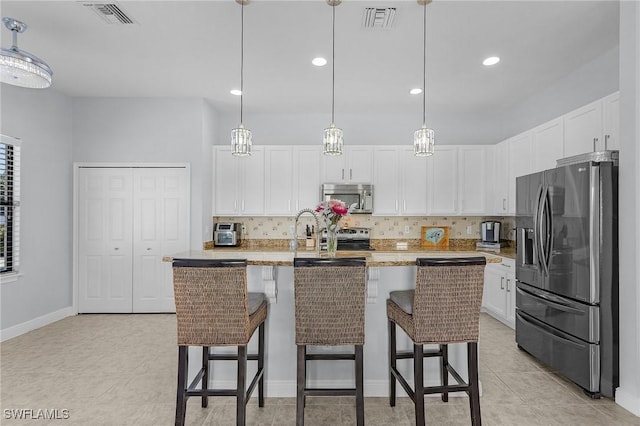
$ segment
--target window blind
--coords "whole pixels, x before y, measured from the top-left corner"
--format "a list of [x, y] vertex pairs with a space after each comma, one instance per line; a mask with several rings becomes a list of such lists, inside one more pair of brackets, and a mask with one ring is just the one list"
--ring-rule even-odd
[[20, 200], [20, 140], [6, 135], [0, 135], [0, 273], [11, 272], [17, 272], [19, 264], [20, 218], [19, 212]]

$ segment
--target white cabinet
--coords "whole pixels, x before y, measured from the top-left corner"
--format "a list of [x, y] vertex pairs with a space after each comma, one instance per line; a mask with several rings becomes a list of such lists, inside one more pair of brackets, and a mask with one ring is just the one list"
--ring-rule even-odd
[[226, 216], [251, 215], [260, 215], [265, 213], [265, 158], [264, 147], [253, 147], [251, 156], [243, 157], [232, 156], [230, 147], [214, 147], [214, 168], [213, 172], [214, 180], [214, 203], [213, 210], [215, 215]]
[[427, 212], [427, 159], [423, 157], [416, 157], [412, 148], [404, 148], [383, 146], [374, 148], [374, 214], [379, 215], [403, 215], [408, 216], [415, 215], [424, 216]]
[[509, 147], [508, 156], [509, 160], [508, 165], [509, 174], [507, 180], [508, 189], [507, 200], [508, 209], [506, 214], [514, 215], [516, 212], [516, 177], [523, 176], [532, 173], [532, 144], [531, 131], [527, 131], [508, 140]]
[[166, 254], [189, 250], [189, 170], [186, 166], [171, 168], [94, 167], [82, 166], [77, 169], [76, 191], [77, 203], [77, 251], [78, 311], [85, 313], [174, 312], [171, 264], [161, 260]]
[[502, 263], [487, 263], [485, 270], [485, 278], [483, 295], [482, 310], [497, 319], [514, 329], [515, 327], [515, 296], [516, 292], [515, 271], [515, 261], [512, 259], [503, 258]]
[[353, 183], [371, 183], [373, 180], [372, 166], [373, 158], [373, 149], [369, 146], [350, 146], [345, 148], [342, 155], [336, 156], [322, 155], [322, 181], [325, 183], [340, 183], [344, 182]]
[[265, 214], [270, 215], [294, 215], [295, 203], [293, 199], [294, 195], [293, 164], [293, 151], [291, 147], [273, 146], [265, 146]]
[[508, 211], [508, 193], [509, 189], [508, 185], [509, 167], [509, 145], [507, 140], [496, 145], [494, 153], [495, 157], [495, 166], [493, 174], [493, 203], [492, 213], [500, 215], [505, 215]]
[[488, 181], [487, 174], [490, 169], [488, 167], [493, 160], [489, 153], [489, 147], [480, 145], [476, 146], [461, 146], [459, 149], [459, 189], [458, 193], [459, 197], [459, 214], [472, 214], [482, 215], [487, 213], [487, 195], [486, 190]]
[[564, 156], [568, 157], [593, 151], [594, 149], [599, 150], [600, 144], [603, 143], [602, 134], [602, 101], [598, 100], [569, 113], [564, 116]]
[[603, 133], [604, 143], [601, 148], [609, 150], [620, 150], [619, 131], [619, 91], [603, 99]]
[[446, 215], [455, 214], [457, 211], [458, 198], [457, 194], [458, 184], [458, 147], [450, 146], [436, 146], [434, 154], [427, 158], [428, 180], [429, 214], [434, 215]]
[[558, 118], [541, 125], [532, 130], [533, 144], [533, 167], [532, 172], [542, 171], [556, 167], [556, 161], [564, 157], [564, 145], [563, 141], [564, 135], [564, 122], [562, 118]]
[[322, 154], [320, 146], [312, 145], [314, 146], [297, 146], [293, 148], [294, 167], [293, 176], [295, 207], [295, 212], [305, 208], [315, 208], [321, 200], [320, 191], [321, 182], [320, 178], [321, 170], [321, 158]]

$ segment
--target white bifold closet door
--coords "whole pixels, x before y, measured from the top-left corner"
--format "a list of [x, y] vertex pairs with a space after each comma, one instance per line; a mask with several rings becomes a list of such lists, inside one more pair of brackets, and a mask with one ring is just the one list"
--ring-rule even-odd
[[163, 256], [187, 250], [189, 246], [189, 172], [186, 167], [160, 168], [80, 167], [78, 171], [78, 278], [79, 286], [78, 309], [80, 313], [174, 312], [171, 263], [161, 261]]

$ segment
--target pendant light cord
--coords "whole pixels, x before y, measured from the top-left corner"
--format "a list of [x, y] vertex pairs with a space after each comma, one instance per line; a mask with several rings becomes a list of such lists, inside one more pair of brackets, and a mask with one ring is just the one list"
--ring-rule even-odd
[[335, 1], [332, 4], [332, 108], [331, 123], [333, 124], [335, 123], [334, 119], [335, 91]]
[[243, 79], [244, 57], [244, 6], [245, 2], [243, 0], [241, 3], [241, 50], [240, 73], [240, 93], [241, 91], [240, 98], [240, 124], [244, 123], [243, 122], [243, 97], [244, 93], [243, 86]]
[[426, 127], [426, 10], [427, 4], [426, 0], [422, 8], [424, 8], [423, 13], [423, 127]]

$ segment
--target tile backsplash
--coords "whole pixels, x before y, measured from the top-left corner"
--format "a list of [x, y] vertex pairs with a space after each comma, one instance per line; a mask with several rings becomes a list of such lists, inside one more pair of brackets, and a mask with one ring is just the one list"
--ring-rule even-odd
[[[459, 216], [439, 217], [435, 216], [415, 217], [387, 216], [373, 216], [368, 214], [364, 215], [349, 215], [340, 222], [340, 227], [363, 227], [371, 229], [371, 238], [378, 239], [420, 239], [421, 226], [449, 226], [451, 239], [480, 239], [480, 223], [487, 220], [496, 220], [502, 223], [501, 230], [501, 239], [515, 240], [515, 217], [474, 216], [465, 217]], [[273, 217], [257, 216], [255, 217], [213, 217], [213, 223], [222, 222], [237, 222], [244, 225], [243, 233], [243, 239], [290, 239], [295, 221], [293, 217]], [[298, 227], [298, 236], [304, 235], [306, 225], [315, 225], [314, 219], [309, 215], [300, 216]], [[325, 227], [322, 220], [321, 227]]]

